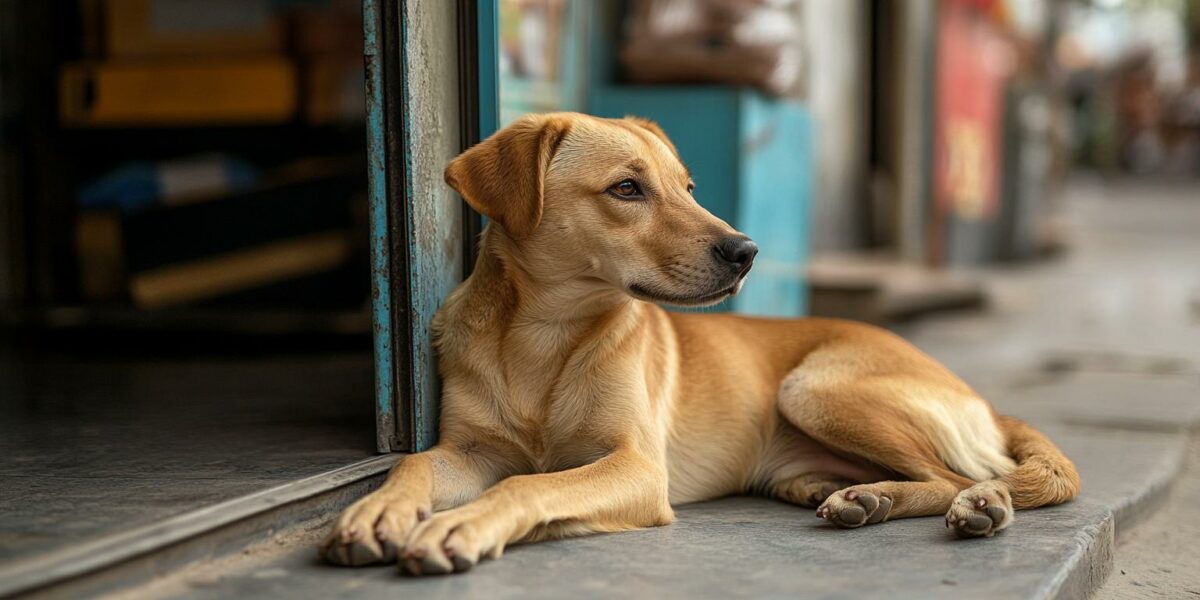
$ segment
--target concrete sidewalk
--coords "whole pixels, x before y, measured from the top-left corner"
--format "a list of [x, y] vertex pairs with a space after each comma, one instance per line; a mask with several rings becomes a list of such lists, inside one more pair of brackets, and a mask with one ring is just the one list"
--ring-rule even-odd
[[[943, 526], [941, 517], [904, 520], [848, 531], [833, 529], [805, 510], [766, 500], [740, 498], [680, 508], [677, 522], [669, 527], [511, 548], [501, 561], [483, 563], [467, 575], [417, 579], [398, 576], [394, 568], [338, 569], [319, 564], [313, 546], [326, 525], [319, 521], [223, 561], [195, 566], [128, 593], [128, 597], [383, 598], [724, 598], [728, 597], [889, 598], [1077, 598], [1093, 593], [1111, 571], [1116, 540], [1163, 505], [1184, 463], [1189, 436], [1200, 422], [1200, 319], [1189, 302], [1200, 286], [1200, 203], [1182, 189], [1078, 181], [1070, 190], [1072, 222], [1078, 224], [1070, 255], [1050, 263], [986, 273], [993, 304], [987, 311], [938, 317], [900, 328], [900, 332], [962, 375], [1004, 412], [1026, 418], [1047, 432], [1079, 466], [1085, 487], [1081, 497], [1068, 505], [1019, 513], [1013, 527], [992, 539], [956, 540]], [[1191, 553], [1181, 544], [1174, 552], [1184, 562]], [[1109, 586], [1105, 597], [1124, 597], [1124, 591]], [[1172, 588], [1198, 593], [1186, 583]]]

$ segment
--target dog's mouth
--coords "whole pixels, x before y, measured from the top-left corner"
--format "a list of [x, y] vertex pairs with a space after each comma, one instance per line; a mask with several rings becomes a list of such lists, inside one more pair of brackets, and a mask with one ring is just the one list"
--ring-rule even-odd
[[634, 282], [628, 286], [630, 293], [636, 297], [647, 301], [685, 307], [700, 307], [713, 305], [739, 293], [744, 283], [747, 272], [741, 272], [733, 283], [716, 291], [693, 294], [678, 294], [655, 289]]

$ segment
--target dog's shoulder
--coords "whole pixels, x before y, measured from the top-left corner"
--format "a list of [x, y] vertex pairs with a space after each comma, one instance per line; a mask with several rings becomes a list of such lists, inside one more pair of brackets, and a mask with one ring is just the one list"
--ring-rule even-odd
[[466, 341], [482, 333], [498, 331], [511, 314], [514, 295], [511, 285], [502, 280], [481, 281], [474, 278], [470, 278], [457, 287], [447, 298], [434, 317], [432, 328], [436, 344], [442, 350], [448, 344], [458, 341]]

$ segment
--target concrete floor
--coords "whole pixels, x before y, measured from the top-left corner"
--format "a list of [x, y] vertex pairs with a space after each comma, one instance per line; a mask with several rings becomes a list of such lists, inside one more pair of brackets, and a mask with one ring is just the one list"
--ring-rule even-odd
[[1200, 536], [1200, 465], [1200, 440], [1192, 439], [1187, 458], [1188, 467], [1179, 478], [1162, 508], [1129, 533], [1116, 548], [1113, 572], [1096, 597], [1100, 600], [1146, 600], [1168, 598], [1200, 598], [1200, 570], [1196, 554], [1189, 549]]
[[0, 561], [51, 551], [85, 539], [123, 530], [342, 466], [374, 454], [371, 354], [367, 352], [320, 354], [196, 356], [176, 348], [172, 356], [153, 351], [77, 352], [63, 346], [33, 349], [10, 342], [0, 348]]
[[[313, 547], [326, 524], [308, 523], [286, 540], [249, 548], [241, 555], [186, 569], [125, 594], [130, 598], [311, 597], [395, 598], [637, 598], [802, 597], [825, 598], [1078, 598], [1098, 588], [1113, 564], [1114, 528], [1126, 543], [1116, 546], [1116, 564], [1139, 582], [1156, 580], [1169, 596], [1198, 595], [1186, 530], [1170, 537], [1138, 538], [1138, 527], [1167, 529], [1178, 519], [1200, 520], [1186, 484], [1165, 500], [1188, 457], [1188, 442], [1200, 422], [1200, 321], [1193, 302], [1200, 287], [1200, 199], [1192, 188], [1080, 179], [1069, 190], [1074, 242], [1068, 257], [1035, 265], [983, 272], [994, 301], [988, 311], [944, 315], [897, 328], [918, 345], [956, 370], [1004, 412], [1028, 419], [1046, 431], [1077, 462], [1085, 483], [1082, 497], [1067, 505], [1019, 513], [1013, 527], [992, 539], [956, 541], [943, 529], [940, 517], [899, 521], [843, 532], [818, 522], [808, 511], [766, 500], [734, 499], [680, 508], [677, 522], [669, 527], [511, 548], [501, 560], [482, 564], [466, 575], [417, 579], [398, 576], [393, 568], [341, 569], [320, 564]], [[1117, 570], [1103, 590], [1105, 597], [1131, 597], [1129, 580]], [[1157, 555], [1144, 549], [1158, 542]]]

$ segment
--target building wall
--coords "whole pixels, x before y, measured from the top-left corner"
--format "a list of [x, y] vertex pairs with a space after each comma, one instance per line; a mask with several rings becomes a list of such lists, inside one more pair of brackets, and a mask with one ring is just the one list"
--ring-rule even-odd
[[857, 248], [865, 244], [865, 188], [867, 180], [868, 107], [867, 28], [866, 3], [862, 0], [804, 0], [802, 6], [807, 55], [806, 101], [813, 113], [816, 124], [816, 191], [812, 217], [812, 249], [816, 252]]

